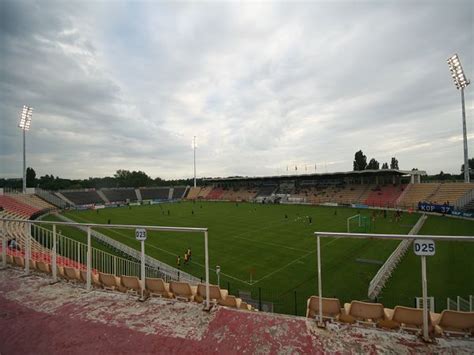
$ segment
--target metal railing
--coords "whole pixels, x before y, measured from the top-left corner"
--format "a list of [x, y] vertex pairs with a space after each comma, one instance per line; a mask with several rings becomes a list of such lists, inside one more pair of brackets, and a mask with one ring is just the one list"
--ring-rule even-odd
[[[320, 243], [320, 238], [344, 238], [367, 239], [404, 240], [408, 240], [411, 242], [415, 240], [435, 241], [433, 240], [456, 242], [454, 241], [469, 242], [474, 242], [474, 236], [450, 236], [428, 235], [411, 235], [389, 234], [353, 233], [321, 232], [314, 232], [317, 242], [317, 267], [318, 281], [319, 313], [317, 317], [319, 326], [324, 327], [323, 318], [323, 312], [322, 299], [323, 295], [322, 290], [321, 250]], [[429, 324], [428, 317], [428, 308], [427, 310], [428, 300], [426, 262], [426, 256], [421, 256], [421, 275], [423, 299], [423, 339], [426, 341], [431, 341], [428, 331]]]
[[[146, 254], [145, 258], [145, 262], [148, 267], [158, 269], [169, 279], [176, 280], [180, 280], [192, 283], [196, 283], [200, 282], [200, 279], [160, 261]], [[129, 256], [136, 260], [141, 260], [141, 252], [126, 245], [95, 230], [91, 230], [91, 236], [97, 240], [105, 244], [111, 248]], [[57, 213], [57, 217], [66, 222], [74, 223], [75, 221]], [[87, 233], [87, 227], [82, 225], [75, 227]], [[108, 224], [104, 226], [109, 226]]]
[[55, 206], [62, 208], [64, 208], [68, 207], [68, 203], [65, 202], [65, 201], [49, 192], [40, 188], [35, 188], [35, 194], [44, 200]]
[[[392, 253], [385, 262], [371, 281], [370, 280], [368, 291], [368, 297], [371, 299], [375, 299], [383, 288], [386, 282], [389, 278], [394, 270], [405, 254], [409, 248], [412, 242], [411, 240], [403, 240]], [[411, 235], [415, 235], [419, 232], [427, 218], [427, 215], [422, 215], [417, 222], [413, 227], [408, 234]]]
[[[36, 259], [50, 264], [54, 280], [57, 280], [57, 264], [72, 264], [76, 263], [76, 267], [85, 269], [87, 273], [86, 281], [87, 289], [91, 289], [92, 274], [93, 270], [115, 274], [124, 272], [123, 275], [140, 276], [142, 285], [145, 284], [146, 275], [154, 275], [159, 272], [164, 274], [162, 268], [165, 264], [145, 255], [145, 243], [142, 242], [141, 253], [128, 247], [130, 252], [134, 251], [140, 262], [131, 261], [94, 248], [92, 248], [92, 233], [97, 238], [105, 238], [109, 241], [113, 240], [92, 229], [95, 228], [126, 229], [143, 229], [151, 231], [172, 232], [203, 233], [204, 237], [205, 261], [206, 309], [210, 309], [209, 285], [208, 228], [200, 228], [157, 226], [104, 224], [28, 220], [0, 217], [0, 236], [2, 244], [2, 266], [6, 268], [7, 256], [7, 248], [11, 255], [23, 256], [25, 261], [25, 273], [30, 274], [30, 260]], [[67, 226], [81, 229], [87, 231], [87, 244], [82, 243], [57, 233], [57, 226]], [[12, 248], [10, 243], [14, 239], [18, 244], [18, 248]], [[114, 245], [123, 248], [123, 244], [115, 241]], [[52, 226], [52, 230], [42, 227], [43, 225]], [[200, 279], [194, 278], [196, 283]]]
[[469, 294], [469, 298], [467, 300], [459, 296], [458, 295], [455, 299], [451, 299], [449, 296], [447, 299], [447, 309], [450, 310], [469, 312], [474, 312], [474, 296]]
[[454, 207], [458, 209], [462, 209], [463, 207], [469, 203], [474, 200], [474, 189], [472, 189], [468, 191], [462, 196], [458, 199], [456, 201], [454, 204]]

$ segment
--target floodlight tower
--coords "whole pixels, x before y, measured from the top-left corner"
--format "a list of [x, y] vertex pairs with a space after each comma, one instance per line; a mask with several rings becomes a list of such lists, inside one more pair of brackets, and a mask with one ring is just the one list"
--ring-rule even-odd
[[23, 132], [23, 193], [26, 193], [26, 138], [26, 133], [30, 128], [31, 121], [32, 117], [33, 108], [28, 106], [24, 105], [20, 116], [19, 128], [21, 128]]
[[456, 88], [461, 90], [462, 110], [463, 132], [464, 159], [464, 182], [469, 184], [470, 180], [468, 154], [467, 130], [466, 125], [465, 103], [464, 94], [464, 89], [470, 84], [470, 80], [467, 79], [465, 75], [461, 64], [458, 56], [459, 55], [455, 54], [447, 60]]
[[196, 136], [194, 136], [193, 139], [193, 143], [194, 159], [194, 186], [196, 189]]

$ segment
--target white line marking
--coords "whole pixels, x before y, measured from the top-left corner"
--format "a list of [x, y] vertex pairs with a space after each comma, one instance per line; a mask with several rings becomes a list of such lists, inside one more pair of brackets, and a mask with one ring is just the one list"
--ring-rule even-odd
[[[258, 280], [255, 281], [251, 284], [253, 285], [259, 282], [264, 279], [265, 279], [295, 263], [311, 254], [316, 252], [316, 250], [309, 252], [302, 256], [294, 260], [282, 267], [276, 270], [275, 270], [268, 274]], [[336, 237], [336, 238], [325, 244], [321, 246], [321, 248], [333, 243], [334, 242], [343, 237]]]

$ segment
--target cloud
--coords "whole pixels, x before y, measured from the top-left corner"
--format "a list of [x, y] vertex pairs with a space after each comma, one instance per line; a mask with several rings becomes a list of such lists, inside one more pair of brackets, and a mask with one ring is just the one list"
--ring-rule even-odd
[[[31, 132], [27, 133], [27, 163], [36, 169], [38, 175], [49, 174], [78, 178], [111, 175], [118, 169], [143, 170], [154, 177], [171, 178], [192, 176], [192, 136], [198, 136], [198, 172], [200, 176], [259, 175], [284, 173], [287, 165], [316, 166], [332, 171], [351, 170], [354, 152], [361, 148], [366, 155], [383, 162], [396, 155], [402, 168], [418, 167], [433, 173], [442, 171], [458, 173], [462, 162], [460, 98], [449, 76], [446, 58], [455, 52], [459, 53], [468, 77], [473, 78], [474, 55], [472, 51], [474, 10], [472, 2], [458, 0], [456, 4], [387, 2], [382, 3], [198, 3], [114, 2], [28, 2], [7, 0], [0, 3], [0, 51], [3, 55], [0, 70], [0, 164], [2, 177], [21, 176], [21, 133], [17, 126], [18, 112], [24, 103], [35, 107]], [[472, 131], [473, 95], [470, 86], [466, 91], [468, 129]]]

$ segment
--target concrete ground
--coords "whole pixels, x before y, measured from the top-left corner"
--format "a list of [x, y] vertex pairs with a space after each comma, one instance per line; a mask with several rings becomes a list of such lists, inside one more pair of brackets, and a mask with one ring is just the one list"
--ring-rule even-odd
[[0, 354], [61, 354], [129, 353], [142, 354], [151, 353], [210, 354], [275, 353], [279, 354], [300, 353], [394, 353], [398, 354], [427, 353], [474, 354], [474, 339], [437, 339], [435, 344], [426, 345], [414, 335], [346, 325], [332, 324], [325, 330], [318, 329], [313, 321], [298, 317], [241, 311], [217, 307], [210, 312], [204, 312], [199, 304], [154, 298], [140, 303], [136, 297], [115, 292], [96, 290], [88, 292], [80, 285], [69, 284], [63, 281], [50, 285], [51, 278], [36, 273], [24, 278], [22, 270], [10, 267], [0, 271]]

